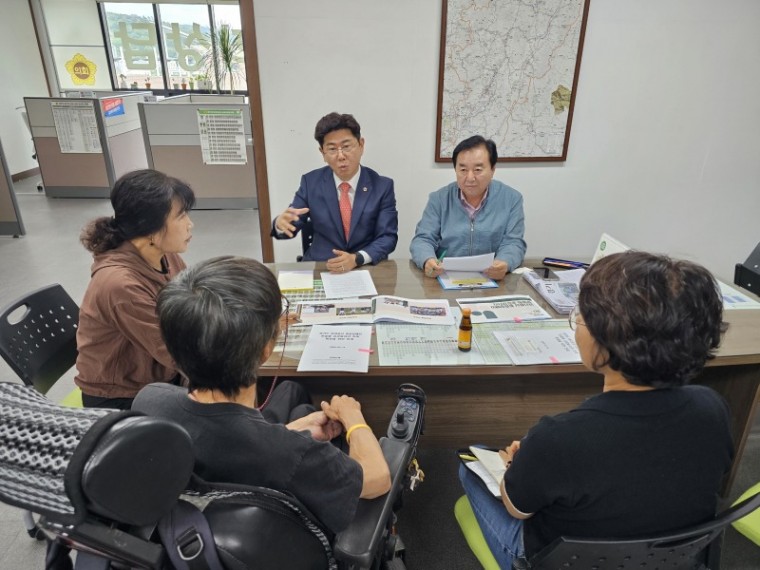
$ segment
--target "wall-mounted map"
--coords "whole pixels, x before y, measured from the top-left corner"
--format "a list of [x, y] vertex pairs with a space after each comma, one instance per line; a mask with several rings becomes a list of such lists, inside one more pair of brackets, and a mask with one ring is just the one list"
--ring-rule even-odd
[[436, 162], [449, 161], [458, 141], [478, 133], [496, 142], [500, 161], [562, 161], [566, 159], [588, 10], [589, 0], [443, 0], [436, 151]]

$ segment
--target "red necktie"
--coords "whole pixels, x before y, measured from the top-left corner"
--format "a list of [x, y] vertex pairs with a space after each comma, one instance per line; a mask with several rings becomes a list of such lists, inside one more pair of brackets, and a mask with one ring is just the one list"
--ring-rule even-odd
[[340, 212], [346, 240], [348, 240], [349, 233], [351, 222], [351, 209], [352, 209], [349, 197], [349, 193], [351, 186], [346, 182], [342, 182], [339, 186], [340, 193], [341, 191], [339, 202]]

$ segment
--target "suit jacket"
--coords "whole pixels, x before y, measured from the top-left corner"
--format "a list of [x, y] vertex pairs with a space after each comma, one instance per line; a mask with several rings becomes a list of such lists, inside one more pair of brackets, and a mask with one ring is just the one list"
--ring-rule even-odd
[[[309, 207], [310, 211], [294, 224], [299, 232], [309, 216], [313, 229], [313, 244], [304, 252], [303, 261], [324, 261], [335, 256], [331, 250], [335, 249], [351, 252], [365, 251], [375, 264], [387, 258], [395, 249], [398, 239], [398, 218], [393, 181], [362, 165], [355, 192], [348, 241], [345, 237], [339, 208], [338, 195], [332, 170], [327, 166], [304, 174], [291, 206], [295, 208]], [[279, 235], [274, 226], [276, 218], [272, 222], [271, 236], [277, 239], [290, 239], [284, 235]]]

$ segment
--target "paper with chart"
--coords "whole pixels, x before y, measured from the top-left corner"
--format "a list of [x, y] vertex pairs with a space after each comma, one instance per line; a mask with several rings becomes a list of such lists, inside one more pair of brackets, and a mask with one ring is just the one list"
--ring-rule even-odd
[[565, 330], [569, 327], [567, 319], [549, 319], [551, 320], [530, 321], [519, 323], [510, 322], [488, 323], [482, 323], [473, 326], [473, 350], [477, 350], [482, 357], [485, 365], [509, 365], [514, 364], [507, 352], [493, 333], [519, 330]]
[[338, 274], [323, 271], [320, 275], [323, 283], [326, 298], [331, 299], [339, 299], [352, 298], [377, 295], [377, 291], [369, 271], [365, 270], [356, 270]]
[[300, 320], [295, 326], [304, 326], [320, 324], [373, 323], [386, 321], [391, 322], [404, 322], [431, 325], [448, 324], [452, 322], [452, 315], [448, 300], [417, 300], [385, 295], [367, 299], [339, 300], [329, 300], [314, 302], [306, 302], [298, 305], [297, 313]]
[[383, 366], [448, 366], [485, 364], [482, 356], [475, 347], [468, 352], [459, 351], [457, 347], [457, 338], [458, 328], [453, 319], [449, 325], [425, 325], [381, 323], [375, 327], [379, 364]]
[[359, 325], [339, 326], [341, 327], [316, 325], [311, 330], [307, 343], [300, 360], [297, 371], [333, 371], [366, 373], [368, 371], [371, 339], [371, 327]]
[[535, 302], [529, 295], [503, 295], [501, 296], [466, 298], [457, 299], [460, 308], [468, 307], [472, 309], [471, 320], [473, 325], [488, 322], [520, 322], [536, 320], [551, 319], [550, 315]]
[[563, 330], [554, 330], [550, 329], [499, 331], [493, 333], [516, 365], [578, 363], [582, 361], [574, 337], [574, 332], [568, 327]]

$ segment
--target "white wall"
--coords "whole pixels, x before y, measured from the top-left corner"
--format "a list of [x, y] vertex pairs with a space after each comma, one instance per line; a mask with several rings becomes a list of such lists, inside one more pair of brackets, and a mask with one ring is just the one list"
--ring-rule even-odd
[[3, 79], [0, 83], [0, 135], [10, 172], [14, 174], [38, 167], [37, 162], [31, 158], [34, 152], [30, 134], [16, 108], [22, 106], [24, 96], [47, 96], [48, 92], [28, 2], [27, 0], [6, 0], [2, 6], [2, 33], [0, 33], [0, 51], [3, 55], [2, 62]]
[[[760, 114], [756, 108], [760, 86], [760, 37], [755, 31], [760, 18], [760, 3], [755, 0], [662, 0], [658, 2], [595, 1], [591, 3], [568, 157], [564, 164], [497, 165], [497, 177], [521, 191], [525, 197], [528, 256], [589, 257], [604, 230], [631, 246], [698, 260], [726, 280], [732, 281], [734, 262], [743, 261], [760, 239]], [[298, 185], [301, 174], [323, 164], [312, 134], [316, 121], [329, 111], [352, 112], [361, 123], [366, 145], [363, 163], [395, 179], [400, 218], [400, 236], [395, 258], [408, 258], [408, 245], [429, 192], [454, 179], [451, 166], [434, 163], [441, 0], [287, 0], [255, 0], [267, 156], [272, 212], [285, 208]], [[293, 260], [300, 250], [300, 240], [275, 244], [276, 260]]]

